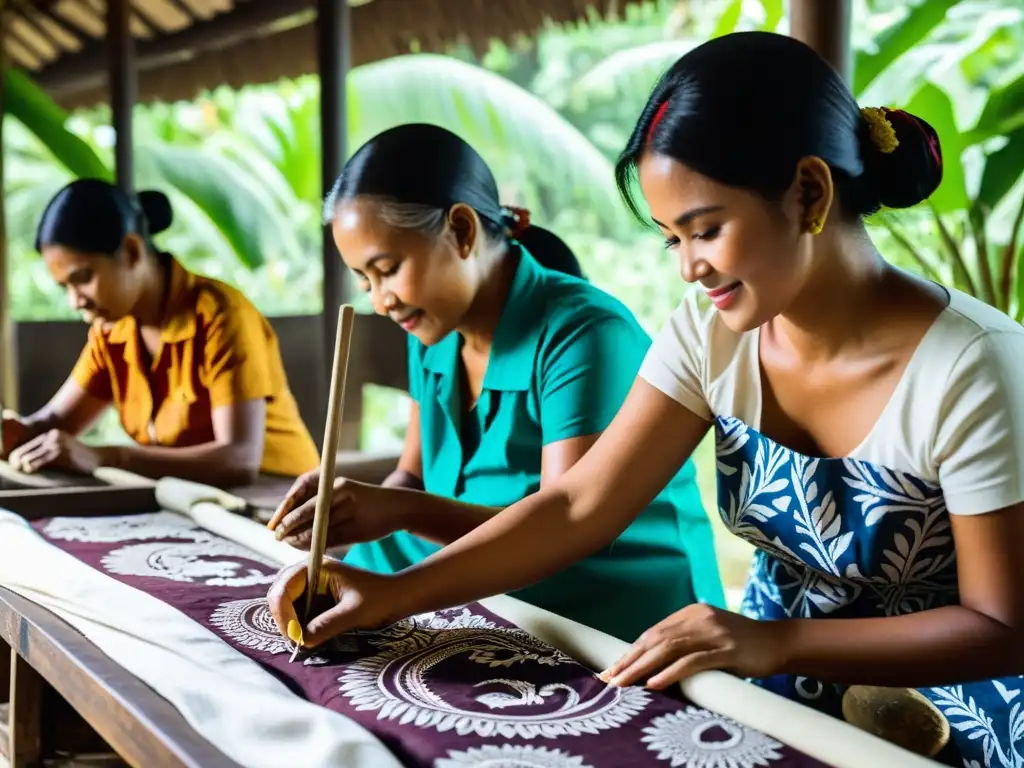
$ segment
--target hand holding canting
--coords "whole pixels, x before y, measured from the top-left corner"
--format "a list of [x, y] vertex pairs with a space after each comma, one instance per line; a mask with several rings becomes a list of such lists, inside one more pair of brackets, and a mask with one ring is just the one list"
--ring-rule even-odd
[[767, 677], [779, 672], [785, 661], [787, 621], [758, 621], [704, 604], [693, 604], [678, 611], [646, 631], [623, 657], [601, 674], [601, 679], [619, 686], [628, 686], [645, 679], [648, 688], [660, 689], [705, 670], [727, 670], [746, 677]]
[[[327, 541], [329, 547], [372, 541], [382, 538], [401, 528], [399, 505], [395, 490], [338, 477], [333, 486]], [[313, 523], [320, 473], [318, 469], [299, 477], [269, 522], [267, 527], [275, 533], [277, 538], [294, 547], [308, 550], [311, 544]]]
[[268, 594], [268, 604], [279, 631], [285, 637], [307, 648], [315, 647], [342, 633], [359, 629], [376, 629], [402, 617], [392, 613], [398, 605], [399, 589], [393, 576], [376, 574], [347, 566], [336, 560], [325, 557], [321, 568], [318, 594], [327, 594], [334, 603], [333, 607], [305, 622], [300, 621], [296, 611], [304, 608], [304, 594], [307, 583], [307, 564], [302, 562], [281, 570]]

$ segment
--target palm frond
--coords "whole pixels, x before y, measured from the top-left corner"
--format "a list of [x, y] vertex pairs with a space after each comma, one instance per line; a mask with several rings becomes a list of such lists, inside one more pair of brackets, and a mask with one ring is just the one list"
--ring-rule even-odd
[[597, 212], [607, 231], [630, 231], [636, 228], [625, 213], [615, 188], [611, 163], [572, 125], [547, 104], [510, 81], [471, 64], [441, 56], [424, 54], [400, 57], [356, 68], [348, 80], [349, 138], [353, 150], [379, 132], [405, 122], [422, 122], [440, 125], [460, 135], [484, 157], [503, 186], [525, 186], [532, 179], [544, 185], [553, 209], [585, 204]]
[[605, 99], [622, 98], [636, 100], [642, 105], [660, 76], [680, 58], [699, 44], [690, 40], [666, 40], [618, 51], [606, 57], [578, 78], [570, 92], [570, 103], [582, 106], [594, 99]]
[[197, 148], [153, 144], [138, 147], [137, 154], [146, 154], [148, 162], [167, 186], [172, 186], [203, 210], [228, 242], [241, 261], [250, 268], [258, 267], [268, 260], [284, 259], [295, 260], [301, 257], [301, 251], [293, 229], [255, 176], [216, 153]]
[[4, 113], [14, 117], [39, 139], [56, 160], [77, 177], [111, 178], [111, 172], [91, 146], [84, 140], [69, 130], [66, 125], [68, 115], [48, 95], [23, 73], [8, 67], [3, 73], [5, 78], [4, 97]]

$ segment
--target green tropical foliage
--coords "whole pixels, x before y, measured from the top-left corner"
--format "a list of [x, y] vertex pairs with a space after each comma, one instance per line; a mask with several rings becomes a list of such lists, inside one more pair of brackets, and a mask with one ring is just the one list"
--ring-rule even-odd
[[[592, 279], [621, 296], [652, 328], [679, 299], [674, 265], [655, 251], [655, 240], [626, 217], [611, 182], [611, 165], [654, 81], [669, 64], [701, 40], [737, 29], [785, 29], [781, 0], [713, 0], [699, 6], [684, 0], [629, 7], [622, 19], [550, 27], [535, 39], [495, 45], [481, 60], [456, 47], [450, 56], [408, 56], [355, 69], [349, 80], [349, 142], [353, 148], [378, 131], [401, 122], [420, 121], [442, 124], [469, 139], [494, 167], [509, 200], [531, 207], [537, 220], [554, 227], [576, 247]], [[863, 103], [908, 107], [935, 125], [943, 138], [945, 179], [928, 207], [874, 221], [881, 246], [904, 265], [977, 294], [1016, 313], [1020, 182], [1024, 156], [1024, 12], [1013, 0], [874, 0], [857, 5], [855, 91]], [[320, 211], [318, 84], [308, 77], [265, 87], [214, 91], [193, 103], [139, 107], [135, 113], [137, 186], [167, 190], [177, 218], [164, 244], [198, 269], [239, 284], [267, 313], [318, 312]], [[9, 71], [7, 141], [7, 206], [14, 274], [15, 312], [20, 318], [60, 315], [61, 300], [31, 253], [32, 232], [42, 206], [58, 187], [76, 175], [109, 175], [111, 135], [104, 108], [67, 116], [21, 74]]]
[[[611, 166], [658, 75], [699, 41], [744, 28], [787, 31], [783, 0], [660, 0], [639, 6], [628, 5], [620, 18], [549, 27], [534, 38], [494, 44], [482, 58], [457, 45], [446, 56], [408, 56], [354, 69], [348, 82], [349, 148], [392, 125], [413, 121], [438, 123], [468, 138], [494, 168], [507, 200], [530, 207], [536, 220], [560, 232], [579, 256], [591, 280], [623, 299], [652, 331], [678, 302], [683, 288], [672, 259], [658, 250], [658, 238], [626, 218], [612, 184]], [[1024, 180], [1024, 6], [1017, 0], [854, 0], [854, 91], [862, 104], [905, 107], [931, 122], [941, 134], [945, 164], [944, 182], [930, 203], [911, 211], [881, 215], [869, 224], [882, 252], [900, 265], [983, 298], [1024, 320]], [[269, 86], [211, 92], [191, 103], [151, 105], [135, 109], [136, 186], [162, 188], [172, 199], [176, 221], [161, 243], [195, 269], [238, 285], [268, 315], [320, 311], [320, 183], [319, 90], [316, 78], [306, 77]], [[31, 245], [39, 214], [52, 193], [74, 176], [110, 176], [112, 138], [105, 108], [66, 115], [20, 73], [7, 72], [6, 199], [14, 314], [22, 320], [70, 316]], [[401, 438], [405, 416], [393, 393], [368, 389], [364, 413], [368, 446], [392, 445]], [[720, 541], [725, 582], [741, 582], [749, 549], [730, 538]], [[713, 506], [713, 447], [706, 442], [695, 457], [706, 504]]]

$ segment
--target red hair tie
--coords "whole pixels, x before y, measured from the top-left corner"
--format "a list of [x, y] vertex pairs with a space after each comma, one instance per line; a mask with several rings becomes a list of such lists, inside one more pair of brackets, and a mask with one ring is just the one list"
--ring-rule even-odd
[[669, 105], [669, 100], [665, 100], [661, 105], [656, 112], [652, 120], [648, 130], [646, 140], [650, 141], [658, 125], [659, 125], [663, 118]]
[[528, 209], [511, 206], [502, 206], [502, 212], [510, 229], [510, 236], [514, 239], [518, 239], [523, 232], [531, 226], [530, 215]]
[[924, 137], [931, 155], [937, 167], [941, 169], [943, 166], [940, 147], [939, 146], [937, 137], [929, 131], [921, 121], [912, 114], [900, 109], [892, 109], [884, 108], [886, 115], [895, 117], [905, 124], [913, 125], [914, 129], [920, 132]]

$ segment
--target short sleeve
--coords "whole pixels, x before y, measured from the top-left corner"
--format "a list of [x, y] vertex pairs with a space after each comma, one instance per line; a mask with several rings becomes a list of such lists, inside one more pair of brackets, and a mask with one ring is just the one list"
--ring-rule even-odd
[[998, 510], [1024, 501], [1024, 389], [1019, 382], [1019, 371], [1024, 370], [1024, 332], [1016, 330], [986, 332], [966, 346], [952, 369], [943, 392], [933, 447], [933, 459], [948, 511], [952, 514], [981, 514]]
[[640, 377], [656, 388], [700, 417], [709, 420], [713, 417], [703, 383], [706, 351], [708, 346], [707, 320], [702, 316], [696, 291], [691, 291], [663, 327], [654, 340], [641, 366]]
[[643, 355], [650, 342], [643, 330], [631, 320], [609, 312], [566, 325], [554, 333], [545, 345], [540, 362], [540, 412], [543, 444], [548, 445], [562, 440], [596, 434], [605, 430], [620, 408], [633, 383]]
[[408, 379], [409, 393], [411, 399], [419, 403], [421, 398], [422, 381], [424, 376], [423, 370], [423, 355], [425, 348], [423, 344], [411, 334], [407, 334]]
[[210, 392], [211, 406], [216, 408], [255, 399], [267, 399], [276, 392], [268, 339], [262, 317], [253, 307], [243, 305], [225, 308], [214, 315], [207, 330], [203, 354], [205, 379]]
[[90, 327], [87, 342], [80, 355], [71, 373], [71, 377], [91, 396], [103, 401], [110, 401], [113, 397], [110, 372], [103, 354], [103, 340], [101, 332], [95, 327]]

